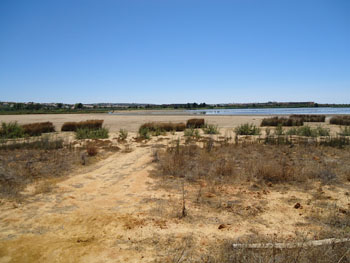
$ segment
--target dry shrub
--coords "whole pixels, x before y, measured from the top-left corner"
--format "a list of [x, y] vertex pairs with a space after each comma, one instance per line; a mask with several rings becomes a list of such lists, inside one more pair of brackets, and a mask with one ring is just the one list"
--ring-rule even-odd
[[264, 118], [262, 121], [261, 126], [302, 126], [303, 124], [303, 120], [298, 118], [294, 118], [276, 117], [272, 117], [268, 118]]
[[82, 129], [97, 130], [102, 128], [103, 122], [105, 120], [85, 120], [87, 121], [75, 122], [65, 122], [62, 126], [61, 131], [77, 131], [78, 129]]
[[79, 153], [71, 150], [62, 148], [62, 149], [43, 150], [39, 149], [24, 149], [4, 150], [0, 150], [0, 196], [6, 198], [11, 198], [20, 199], [23, 197], [21, 191], [29, 184], [43, 179], [58, 178], [63, 176], [73, 169], [79, 162]]
[[38, 123], [34, 123], [22, 125], [22, 126], [26, 135], [27, 134], [30, 136], [39, 136], [43, 133], [55, 132], [55, 128], [52, 123], [53, 122], [42, 122]]
[[291, 118], [298, 119], [302, 121], [303, 122], [325, 122], [326, 116], [324, 115], [310, 115], [304, 114], [306, 115], [300, 114], [301, 115], [294, 114], [289, 117]]
[[86, 150], [89, 156], [96, 156], [98, 152], [98, 149], [95, 144], [91, 144], [91, 143], [87, 145]]
[[350, 125], [350, 117], [349, 115], [346, 115], [342, 116], [333, 116], [330, 120], [330, 124], [341, 125]]
[[146, 129], [150, 132], [155, 132], [160, 131], [164, 132], [171, 131], [184, 131], [186, 127], [187, 126], [183, 123], [179, 123], [163, 122], [148, 122], [150, 123], [146, 123], [140, 126], [140, 129]]
[[[344, 150], [320, 146], [308, 146], [296, 145], [292, 148], [287, 145], [260, 145], [262, 144], [236, 145], [229, 144], [217, 145], [213, 145], [209, 149], [206, 144], [202, 147], [195, 145], [181, 145], [169, 146], [164, 150], [160, 150], [158, 154], [158, 175], [163, 176], [167, 176], [184, 177], [190, 181], [207, 180], [212, 183], [219, 182], [224, 178], [225, 183], [233, 182], [237, 180], [248, 180], [252, 179], [259, 183], [265, 182], [284, 183], [293, 183], [306, 182], [309, 180], [317, 180], [323, 182], [327, 181], [328, 174], [332, 174], [330, 182], [345, 181], [350, 171], [350, 164], [347, 160], [350, 156], [350, 152]], [[334, 157], [324, 158], [325, 155]], [[332, 166], [328, 165], [332, 161]]]
[[193, 118], [195, 119], [191, 119], [187, 120], [186, 127], [189, 128], [201, 128], [205, 126], [205, 120], [202, 118]]

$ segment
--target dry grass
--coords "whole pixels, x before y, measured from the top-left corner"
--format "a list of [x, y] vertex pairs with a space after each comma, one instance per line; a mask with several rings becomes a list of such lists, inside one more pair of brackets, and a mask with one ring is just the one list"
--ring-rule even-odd
[[[68, 149], [56, 149], [52, 150], [32, 149], [23, 149], [6, 150], [0, 150], [0, 193], [1, 197], [6, 198], [23, 199], [22, 192], [27, 185], [32, 183], [53, 178], [59, 178], [65, 175], [75, 167], [79, 162], [80, 157], [79, 153]], [[44, 186], [47, 190], [50, 187]]]
[[62, 126], [61, 131], [76, 131], [79, 129], [83, 129], [96, 130], [101, 129], [103, 124], [103, 120], [85, 120], [87, 121], [75, 122], [65, 122]]
[[[158, 180], [159, 186], [165, 188], [171, 193], [178, 192], [178, 199], [157, 200], [163, 206], [151, 213], [155, 215], [159, 214], [163, 218], [176, 218], [193, 225], [210, 225], [210, 219], [214, 216], [220, 221], [228, 212], [231, 222], [249, 222], [253, 225], [257, 222], [264, 222], [263, 218], [274, 211], [269, 210], [270, 194], [291, 191], [300, 191], [313, 198], [306, 199], [295, 197], [284, 201], [282, 196], [278, 202], [281, 206], [286, 205], [286, 210], [305, 215], [303, 223], [299, 222], [294, 224], [304, 224], [309, 227], [309, 232], [302, 234], [296, 232], [294, 237], [260, 235], [258, 230], [251, 229], [251, 235], [243, 236], [239, 240], [231, 239], [219, 239], [210, 247], [203, 247], [194, 236], [178, 247], [169, 247], [169, 259], [161, 262], [350, 262], [350, 242], [312, 247], [285, 249], [251, 249], [245, 248], [233, 249], [232, 244], [290, 242], [302, 242], [312, 239], [350, 237], [350, 209], [343, 205], [336, 205], [334, 199], [321, 189], [340, 189], [348, 187], [350, 180], [350, 148], [338, 149], [330, 147], [303, 145], [276, 145], [246, 144], [236, 145], [213, 142], [208, 142], [201, 147], [195, 144], [183, 145], [177, 143], [158, 151], [156, 160], [157, 168], [154, 175]], [[217, 225], [219, 231], [230, 231], [230, 224], [222, 223]], [[183, 204], [182, 195], [185, 201], [186, 217], [182, 216]], [[297, 201], [301, 203], [299, 210], [294, 207]]]

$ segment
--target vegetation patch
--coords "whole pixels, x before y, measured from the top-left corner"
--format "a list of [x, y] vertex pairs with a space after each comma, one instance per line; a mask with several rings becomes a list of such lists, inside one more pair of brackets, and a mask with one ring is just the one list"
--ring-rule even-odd
[[106, 128], [93, 129], [85, 128], [79, 128], [81, 129], [77, 129], [75, 135], [76, 135], [76, 139], [105, 139], [109, 137], [109, 130]]
[[187, 120], [186, 127], [189, 128], [201, 128], [205, 126], [205, 120], [202, 118], [195, 118]]
[[97, 130], [102, 129], [103, 121], [104, 120], [85, 120], [87, 121], [75, 122], [66, 122], [62, 125], [61, 130], [62, 131], [77, 131], [78, 129], [82, 129]]
[[220, 133], [217, 125], [207, 124], [202, 128], [202, 129], [205, 134], [218, 134]]
[[235, 128], [235, 131], [236, 135], [260, 135], [260, 129], [253, 124], [246, 123], [246, 124], [239, 125], [239, 126]]
[[264, 118], [261, 123], [262, 128], [264, 126], [302, 126], [303, 124], [303, 120], [299, 118], [295, 118], [277, 117], [272, 117], [268, 118]]
[[330, 120], [330, 124], [341, 125], [348, 125], [349, 127], [350, 123], [350, 117], [349, 115], [346, 115], [342, 116], [333, 116]]
[[178, 131], [184, 131], [186, 127], [187, 126], [183, 123], [179, 123], [163, 122], [148, 122], [150, 123], [146, 123], [140, 126], [140, 129], [148, 129], [149, 132], [155, 132], [159, 131], [163, 132]]
[[55, 132], [55, 128], [52, 122], [40, 122], [38, 123], [34, 123], [22, 125], [23, 128], [25, 133], [26, 134], [30, 136], [39, 136], [43, 133], [46, 133]]
[[319, 126], [315, 128], [313, 128], [306, 125], [298, 128], [294, 128], [294, 127], [290, 129], [285, 133], [288, 135], [296, 135], [309, 137], [326, 136], [330, 136], [330, 132], [329, 129]]
[[301, 115], [293, 114], [295, 115], [291, 115], [290, 118], [298, 119], [302, 121], [303, 122], [325, 122], [326, 116], [324, 115], [315, 115], [299, 114]]

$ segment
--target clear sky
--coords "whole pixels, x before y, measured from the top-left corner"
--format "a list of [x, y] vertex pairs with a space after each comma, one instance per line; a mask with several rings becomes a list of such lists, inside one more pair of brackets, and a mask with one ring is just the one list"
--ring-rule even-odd
[[64, 102], [68, 103], [119, 102], [175, 103], [196, 102], [218, 103], [229, 102], [302, 101], [340, 103], [350, 103], [350, 0], [344, 0], [171, 0], [29, 0], [0, 0], [0, 101]]

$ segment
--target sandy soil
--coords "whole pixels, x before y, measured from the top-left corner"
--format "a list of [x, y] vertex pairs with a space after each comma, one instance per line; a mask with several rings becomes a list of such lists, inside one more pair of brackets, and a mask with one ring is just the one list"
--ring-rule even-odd
[[[248, 185], [241, 185], [231, 190], [233, 197], [238, 198], [242, 207], [243, 216], [224, 211], [219, 213], [204, 210], [199, 204], [187, 203], [188, 217], [181, 219], [177, 216], [181, 212], [182, 194], [180, 187], [164, 191], [150, 174], [155, 167], [152, 161], [154, 152], [157, 148], [165, 146], [180, 134], [155, 137], [147, 143], [137, 143], [130, 139], [127, 147], [123, 144], [119, 144], [122, 150], [97, 163], [77, 171], [57, 185], [53, 192], [31, 196], [31, 187], [27, 188], [28, 198], [23, 204], [1, 200], [0, 205], [0, 262], [155, 262], [171, 262], [191, 240], [199, 247], [198, 253], [208, 253], [210, 245], [256, 233], [269, 236], [295, 237], [296, 231], [306, 233], [312, 229], [305, 218], [305, 213], [313, 207], [305, 204], [311, 196], [301, 190], [292, 189], [277, 191], [264, 191], [251, 190]], [[345, 197], [345, 189], [328, 189], [323, 190], [342, 206], [347, 206], [348, 201]], [[304, 204], [303, 210], [293, 209], [295, 199]], [[259, 212], [255, 209], [262, 206], [263, 210]], [[225, 224], [225, 228], [219, 229], [220, 224]], [[187, 187], [186, 192], [195, 190]], [[259, 213], [258, 217], [250, 215]], [[132, 133], [130, 137], [137, 135]]]

